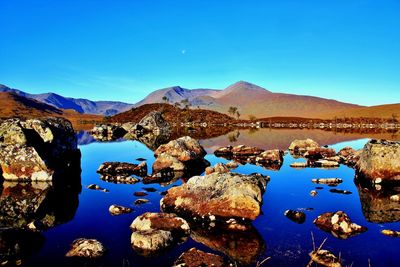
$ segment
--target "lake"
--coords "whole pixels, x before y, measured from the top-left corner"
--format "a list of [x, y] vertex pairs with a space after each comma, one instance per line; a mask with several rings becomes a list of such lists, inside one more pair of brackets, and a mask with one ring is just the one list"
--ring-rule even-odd
[[[289, 167], [290, 163], [303, 160], [293, 158], [289, 153], [285, 153], [283, 165], [279, 171], [267, 170], [262, 167], [248, 164], [239, 166], [234, 172], [246, 174], [257, 172], [271, 177], [263, 198], [262, 214], [253, 222], [253, 228], [247, 232], [211, 232], [205, 229], [198, 228], [187, 241], [155, 257], [144, 257], [133, 250], [130, 244], [131, 231], [129, 226], [135, 217], [147, 211], [160, 212], [160, 193], [173, 186], [183, 184], [182, 179], [168, 185], [153, 184], [145, 185], [141, 182], [134, 184], [116, 184], [102, 181], [96, 171], [100, 164], [107, 161], [120, 161], [138, 163], [137, 158], [145, 158], [150, 170], [154, 159], [153, 152], [145, 144], [135, 141], [96, 142], [92, 137], [83, 132], [78, 135], [81, 153], [81, 178], [82, 188], [61, 201], [47, 204], [54, 218], [48, 229], [40, 233], [30, 234], [18, 231], [2, 235], [0, 243], [0, 251], [17, 251], [15, 258], [20, 258], [23, 266], [171, 266], [181, 253], [192, 247], [226, 256], [242, 265], [255, 266], [258, 261], [271, 257], [264, 266], [305, 266], [311, 258], [307, 255], [313, 248], [311, 236], [312, 231], [317, 246], [327, 237], [324, 248], [341, 255], [343, 266], [368, 266], [369, 260], [372, 266], [400, 266], [400, 259], [398, 253], [400, 239], [384, 236], [379, 232], [383, 229], [400, 230], [400, 204], [388, 202], [388, 196], [381, 192], [357, 186], [354, 181], [354, 169], [342, 165], [335, 169], [322, 169], [318, 168], [296, 169]], [[312, 138], [321, 145], [328, 145], [337, 151], [346, 146], [350, 146], [356, 149], [362, 148], [369, 138], [400, 139], [398, 133], [368, 133], [336, 132], [319, 130], [257, 129], [243, 129], [232, 131], [226, 134], [200, 140], [207, 152], [206, 159], [213, 165], [219, 162], [225, 163], [229, 161], [212, 154], [216, 149], [222, 146], [243, 144], [268, 149], [277, 148], [286, 150], [292, 140], [299, 139]], [[313, 220], [323, 212], [344, 210], [354, 222], [368, 228], [366, 232], [341, 241], [328, 233], [322, 231], [313, 224]], [[91, 260], [64, 257], [74, 239], [81, 238], [94, 238], [102, 242], [107, 249], [107, 253], [101, 259]], [[317, 187], [310, 179], [336, 177], [345, 180], [335, 188], [352, 191], [350, 195], [336, 194], [329, 191], [330, 187], [322, 184], [317, 196], [313, 197], [308, 194]], [[302, 224], [296, 224], [283, 215], [286, 209], [303, 210], [306, 214], [306, 221]], [[157, 192], [149, 192], [147, 198], [151, 202], [140, 205], [134, 205], [136, 198], [133, 193], [149, 187], [155, 188]], [[110, 215], [108, 208], [113, 204], [133, 207], [133, 213], [117, 216]], [[93, 183], [107, 189], [108, 193], [87, 189], [86, 186]], [[36, 188], [32, 194], [36, 197], [46, 191], [38, 185], [31, 185]], [[10, 195], [6, 182], [3, 186], [2, 198]], [[49, 211], [39, 210], [44, 214]], [[25, 195], [14, 195], [21, 198]]]

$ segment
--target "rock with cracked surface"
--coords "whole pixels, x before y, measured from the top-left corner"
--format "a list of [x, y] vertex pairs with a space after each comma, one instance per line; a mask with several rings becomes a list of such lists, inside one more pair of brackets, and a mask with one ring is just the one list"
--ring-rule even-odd
[[93, 258], [97, 258], [103, 256], [106, 250], [102, 243], [101, 243], [95, 239], [90, 239], [81, 238], [74, 240], [71, 246], [71, 249], [67, 252], [66, 256], [69, 257], [78, 257]]

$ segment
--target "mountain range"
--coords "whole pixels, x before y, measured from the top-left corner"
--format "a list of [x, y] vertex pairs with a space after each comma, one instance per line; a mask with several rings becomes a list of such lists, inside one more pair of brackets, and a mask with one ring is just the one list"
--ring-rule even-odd
[[112, 101], [93, 101], [86, 99], [79, 99], [67, 97], [52, 93], [40, 94], [30, 94], [16, 89], [12, 89], [4, 85], [0, 85], [0, 92], [11, 92], [25, 97], [34, 99], [61, 109], [72, 109], [80, 113], [95, 114], [110, 116], [139, 107], [145, 104], [166, 103], [173, 104], [177, 106], [184, 106], [189, 105], [193, 109], [198, 108], [212, 110], [231, 115], [238, 115], [229, 112], [230, 107], [236, 107], [241, 119], [276, 117], [283, 117], [324, 118], [343, 117], [367, 117], [390, 118], [395, 114], [400, 115], [400, 104], [392, 104], [368, 107], [319, 97], [280, 93], [275, 93], [254, 84], [244, 81], [239, 81], [222, 90], [212, 89], [187, 89], [179, 86], [175, 86], [157, 90], [151, 93], [142, 100], [134, 104]]
[[4, 85], [0, 85], [0, 92], [11, 92], [21, 96], [39, 101], [55, 107], [61, 109], [71, 109], [81, 113], [102, 115], [107, 116], [111, 116], [124, 111], [131, 109], [134, 105], [121, 102], [113, 101], [93, 101], [86, 99], [66, 97], [53, 93], [33, 94], [27, 93], [23, 91], [16, 89], [10, 88]]

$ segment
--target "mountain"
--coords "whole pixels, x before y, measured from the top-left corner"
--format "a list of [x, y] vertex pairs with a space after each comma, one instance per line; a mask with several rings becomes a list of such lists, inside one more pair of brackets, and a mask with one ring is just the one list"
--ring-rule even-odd
[[340, 112], [352, 108], [359, 108], [363, 106], [340, 102], [335, 100], [316, 97], [272, 92], [254, 84], [243, 81], [239, 81], [222, 90], [196, 89], [191, 90], [182, 88], [178, 86], [157, 90], [135, 105], [137, 107], [145, 103], [159, 103], [163, 102], [163, 96], [168, 97], [170, 103], [179, 102], [186, 98], [191, 105], [204, 109], [208, 109], [228, 114], [228, 108], [232, 106], [237, 107], [242, 119], [248, 119], [250, 115], [259, 118], [280, 116], [295, 117], [318, 118], [321, 114], [329, 112]]
[[73, 124], [75, 129], [91, 128], [93, 123], [101, 121], [103, 117], [98, 115], [88, 114], [82, 114], [74, 110], [70, 110], [60, 109], [37, 100], [25, 97], [23, 95], [19, 94], [14, 91], [9, 92], [0, 92], [0, 118], [4, 119], [12, 117], [27, 118], [54, 117], [63, 117], [69, 119]]
[[67, 97], [62, 96], [54, 93], [34, 94], [30, 94], [23, 91], [17, 89], [13, 89], [6, 86], [0, 84], [0, 92], [12, 92], [21, 96], [37, 100], [39, 101], [61, 109], [71, 109], [81, 113], [102, 115], [109, 116], [128, 110], [133, 107], [133, 105], [121, 102], [113, 101], [93, 101], [86, 99], [79, 99]]

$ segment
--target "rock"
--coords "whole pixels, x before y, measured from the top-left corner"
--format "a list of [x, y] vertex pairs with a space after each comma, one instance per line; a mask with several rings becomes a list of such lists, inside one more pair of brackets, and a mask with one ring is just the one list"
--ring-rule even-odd
[[152, 167], [153, 173], [156, 173], [161, 171], [165, 169], [171, 169], [174, 171], [179, 171], [183, 172], [187, 169], [184, 163], [180, 161], [175, 157], [167, 153], [162, 153], [157, 156], [157, 157]]
[[124, 128], [118, 125], [110, 124], [103, 124], [99, 125], [95, 125], [93, 129], [89, 133], [98, 141], [109, 141], [118, 139], [123, 137], [127, 132]]
[[266, 167], [271, 167], [271, 169], [274, 169], [279, 170], [280, 168], [283, 163], [283, 159], [284, 151], [276, 149], [272, 149], [274, 150], [268, 150], [264, 151], [255, 157], [255, 161], [256, 163]]
[[305, 222], [306, 218], [306, 214], [303, 212], [291, 210], [286, 210], [284, 213], [284, 215], [292, 221], [296, 223], [301, 224]]
[[190, 228], [187, 222], [174, 214], [164, 213], [156, 213], [146, 212], [135, 219], [130, 226], [131, 230], [132, 230], [131, 243], [134, 249], [145, 255], [156, 253], [169, 247], [174, 244], [176, 244], [186, 240], [186, 239], [190, 234]]
[[207, 167], [205, 171], [206, 175], [208, 174], [215, 173], [225, 173], [230, 172], [230, 171], [226, 165], [222, 163], [218, 163], [211, 167]]
[[224, 260], [224, 258], [218, 255], [204, 252], [195, 248], [192, 248], [187, 251], [181, 254], [178, 259], [174, 262], [173, 267], [197, 267], [201, 266], [208, 267], [214, 266], [215, 267], [226, 267], [230, 265]]
[[141, 198], [137, 199], [134, 201], [135, 206], [136, 205], [139, 205], [144, 204], [149, 202], [149, 200]]
[[165, 145], [161, 145], [155, 152], [155, 156], [158, 157], [161, 153], [166, 153], [182, 162], [184, 162], [201, 159], [206, 155], [206, 151], [204, 149], [199, 143], [198, 141], [188, 136], [185, 136], [171, 141]]
[[214, 151], [215, 155], [220, 157], [229, 158], [235, 157], [237, 158], [244, 157], [246, 158], [250, 156], [254, 156], [258, 155], [264, 151], [265, 150], [256, 147], [252, 147], [243, 145], [239, 145], [234, 147], [230, 146], [226, 147], [222, 147]]
[[97, 171], [99, 173], [103, 175], [115, 176], [119, 175], [122, 176], [128, 176], [132, 175], [143, 176], [147, 175], [147, 165], [145, 161], [144, 161], [139, 164], [135, 164], [123, 162], [105, 162], [101, 164]]
[[318, 148], [321, 146], [318, 143], [311, 139], [300, 140], [296, 139], [297, 140], [292, 141], [288, 149], [292, 152], [290, 153], [298, 154], [302, 154], [309, 150], [309, 149]]
[[183, 176], [185, 172], [183, 171], [174, 171], [172, 168], [168, 167], [163, 167], [162, 165], [161, 169], [158, 170], [150, 176], [143, 177], [143, 184], [148, 184], [155, 183], [166, 184], [170, 183]]
[[122, 128], [124, 129], [126, 133], [134, 132], [136, 129], [136, 124], [132, 122], [129, 122], [122, 124], [121, 127]]
[[340, 159], [340, 163], [342, 163], [348, 166], [353, 167], [354, 167], [359, 159], [362, 152], [362, 150], [354, 150], [353, 148], [349, 147], [343, 147], [337, 154], [337, 155]]
[[310, 196], [314, 197], [319, 193], [315, 190], [311, 190], [310, 192]]
[[350, 218], [342, 211], [338, 211], [334, 213], [332, 212], [328, 212], [323, 214], [319, 216], [314, 220], [314, 224], [324, 231], [329, 232], [334, 236], [340, 239], [346, 239], [357, 234], [365, 232], [367, 228], [356, 224], [351, 222]]
[[253, 220], [260, 214], [262, 201], [262, 196], [265, 191], [266, 185], [270, 178], [259, 174], [245, 175], [233, 173], [213, 173], [205, 176], [196, 176], [189, 179], [187, 183], [176, 187], [170, 188], [160, 203], [163, 211], [170, 212], [174, 212], [190, 218], [196, 217], [202, 220], [209, 221], [215, 217], [220, 221], [230, 225], [229, 220], [238, 218], [241, 223], [246, 223], [246, 221]]
[[145, 192], [134, 192], [134, 196], [141, 197], [147, 196], [149, 194]]
[[385, 181], [400, 181], [400, 142], [396, 141], [376, 140], [372, 139], [365, 145], [359, 160], [356, 165], [357, 172], [360, 174], [359, 178], [364, 178], [369, 180], [373, 180], [377, 178], [380, 178]]
[[69, 257], [80, 257], [93, 258], [97, 258], [103, 256], [106, 250], [104, 246], [100, 242], [95, 239], [87, 239], [82, 238], [74, 240], [71, 246], [71, 250], [67, 252], [66, 256]]
[[343, 182], [343, 180], [339, 178], [319, 178], [317, 179], [312, 179], [312, 182], [316, 184], [325, 184], [331, 186], [336, 186], [341, 183]]
[[87, 186], [88, 189], [101, 191], [105, 192], [109, 192], [110, 191], [106, 189], [101, 187], [98, 185], [95, 184], [91, 184]]
[[347, 190], [335, 189], [330, 189], [329, 191], [332, 193], [344, 194], [348, 195], [346, 194], [352, 194], [352, 192]]
[[384, 230], [381, 231], [382, 234], [387, 236], [394, 237], [400, 237], [400, 232], [398, 231], [384, 229]]
[[153, 132], [154, 134], [158, 134], [168, 132], [170, 132], [171, 128], [168, 122], [165, 121], [161, 113], [156, 111], [152, 111], [140, 120], [140, 122], [136, 125], [134, 129], [135, 131], [148, 132]]
[[100, 175], [100, 179], [104, 181], [109, 182], [120, 184], [134, 184], [139, 182], [140, 180], [137, 178], [131, 176], [119, 175], [110, 175], [104, 174], [106, 175]]
[[333, 254], [330, 251], [321, 249], [320, 250], [314, 251], [309, 254], [311, 258], [312, 261], [320, 265], [328, 267], [340, 267], [342, 266], [340, 260]]
[[118, 215], [130, 213], [133, 211], [131, 208], [127, 207], [125, 207], [117, 205], [112, 205], [109, 207], [109, 211], [111, 215]]
[[307, 158], [315, 160], [322, 159], [330, 158], [336, 156], [336, 152], [335, 150], [331, 148], [317, 147], [312, 147], [314, 148], [310, 148], [304, 153], [304, 157]]
[[3, 121], [0, 125], [0, 163], [3, 177], [7, 180], [28, 181], [51, 181], [55, 177], [60, 176], [64, 172], [68, 172], [73, 166], [77, 166], [80, 159], [80, 152], [77, 146], [77, 138], [70, 122], [61, 118], [48, 118], [43, 120], [34, 119], [30, 120], [10, 119]]
[[308, 164], [307, 162], [295, 162], [293, 163], [292, 164], [291, 162], [290, 167], [297, 168], [305, 168], [309, 165]]
[[147, 192], [155, 192], [158, 190], [156, 188], [150, 187], [143, 187], [142, 189], [146, 191]]
[[335, 168], [339, 167], [339, 163], [335, 161], [326, 160], [324, 159], [319, 159], [321, 160], [313, 161], [308, 161], [308, 165], [311, 167], [315, 167], [330, 168]]
[[191, 237], [195, 242], [200, 243], [210, 248], [215, 251], [218, 251], [228, 256], [233, 261], [237, 262], [237, 266], [252, 266], [264, 251], [266, 246], [262, 237], [254, 227], [250, 227], [245, 231], [230, 230], [225, 228], [216, 227], [206, 228], [208, 227], [192, 225]]
[[231, 161], [225, 164], [227, 168], [232, 169], [236, 169], [239, 165], [238, 163], [234, 161]]

